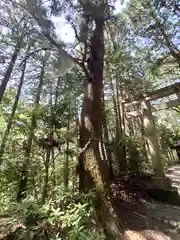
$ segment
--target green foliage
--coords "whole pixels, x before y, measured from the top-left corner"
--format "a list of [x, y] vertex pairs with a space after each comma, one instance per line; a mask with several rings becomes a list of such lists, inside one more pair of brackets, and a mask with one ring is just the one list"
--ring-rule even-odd
[[146, 165], [147, 160], [143, 154], [143, 149], [141, 149], [141, 147], [143, 144], [143, 138], [137, 137], [124, 136], [119, 139], [114, 139], [110, 142], [108, 146], [107, 146], [109, 150], [115, 154], [125, 151], [126, 155], [126, 159], [127, 161], [126, 165], [127, 171], [129, 171], [131, 173], [135, 173], [142, 172], [146, 170], [148, 170], [143, 166]]
[[2, 113], [0, 111], [0, 133], [4, 128], [5, 124], [5, 120]]
[[142, 172], [144, 171], [142, 163], [143, 163], [144, 159], [145, 158], [142, 158], [140, 153], [140, 149], [138, 149], [139, 145], [138, 147], [138, 142], [136, 142], [132, 139], [129, 139], [129, 145], [127, 150], [129, 154], [128, 165], [129, 171], [132, 173], [137, 173]]
[[[3, 137], [10, 119], [12, 108], [17, 91], [21, 69], [19, 63], [26, 59], [27, 61], [24, 83], [12, 125], [7, 135], [7, 143], [4, 149], [3, 162], [0, 168], [0, 214], [8, 213], [24, 222], [27, 231], [31, 237], [36, 235], [36, 239], [45, 239], [46, 234], [54, 239], [65, 239], [79, 240], [104, 239], [104, 235], [96, 218], [96, 214], [93, 204], [95, 197], [94, 193], [84, 194], [77, 192], [78, 180], [75, 167], [77, 162], [79, 147], [77, 143], [79, 139], [79, 123], [77, 116], [82, 107], [85, 78], [84, 71], [69, 58], [69, 53], [79, 61], [81, 66], [87, 66], [79, 58], [84, 57], [84, 52], [77, 43], [65, 44], [56, 36], [55, 29], [50, 17], [55, 12], [60, 16], [62, 12], [76, 29], [78, 35], [80, 27], [78, 20], [82, 11], [81, 7], [72, 1], [53, 1], [51, 10], [41, 1], [16, 1], [3, 1], [1, 12], [2, 25], [8, 29], [8, 33], [2, 33], [0, 37], [0, 49], [8, 60], [1, 67], [0, 75], [3, 77], [15, 46], [22, 37], [21, 49], [8, 83], [5, 94], [1, 103], [0, 116], [0, 132]], [[178, 18], [176, 4], [164, 4], [165, 1], [134, 0], [128, 2], [126, 11], [111, 17], [106, 25], [104, 37], [105, 41], [104, 72], [103, 80], [104, 84], [104, 100], [105, 104], [104, 115], [108, 134], [103, 131], [108, 150], [116, 155], [118, 164], [125, 148], [126, 154], [126, 172], [134, 173], [152, 170], [145, 151], [145, 137], [136, 121], [129, 122], [132, 128], [129, 132], [129, 138], [124, 134], [117, 139], [117, 128], [123, 130], [125, 126], [123, 116], [120, 122], [120, 115], [124, 115], [121, 101], [129, 97], [133, 99], [147, 92], [171, 83], [180, 78], [176, 60], [172, 52], [176, 53], [178, 49], [177, 42]], [[179, 121], [174, 124], [170, 123], [170, 116], [165, 112], [163, 121], [160, 115], [156, 123], [159, 136], [164, 144], [162, 150], [164, 163], [167, 147], [174, 145], [180, 134]], [[16, 204], [16, 198], [23, 164], [27, 165], [27, 199], [20, 204]], [[39, 104], [34, 108], [43, 56], [46, 60], [43, 83]], [[51, 147], [47, 149], [37, 143], [41, 139], [52, 135], [61, 142], [60, 146]], [[65, 163], [68, 158], [68, 190], [63, 188]], [[46, 183], [47, 182], [46, 204], [41, 205], [42, 194]], [[33, 40], [31, 56], [25, 56], [27, 46]], [[32, 144], [27, 143], [33, 127]], [[37, 124], [31, 123], [33, 113], [35, 115]], [[179, 108], [175, 108], [177, 113], [175, 119], [179, 113]], [[67, 55], [61, 48], [66, 49]]]
[[128, 143], [129, 145], [129, 138], [126, 136], [124, 136], [119, 139], [115, 139], [117, 138], [112, 139], [110, 143], [108, 145], [108, 149], [113, 152], [115, 152], [119, 149], [120, 150], [122, 150], [125, 145], [126, 147]]
[[[1, 191], [0, 196], [0, 207], [1, 205], [0, 210], [0, 215], [3, 215], [8, 209], [8, 207], [11, 201], [10, 197], [8, 195], [7, 188], [5, 193], [5, 191]], [[2, 185], [2, 182], [1, 183]]]
[[[105, 239], [104, 235], [102, 230], [97, 228], [98, 225], [95, 212], [93, 205], [93, 201], [95, 200], [95, 196], [94, 192], [79, 195], [79, 192], [65, 192], [61, 190], [58, 195], [56, 200], [51, 199], [44, 205], [38, 205], [36, 201], [32, 199], [27, 199], [21, 204], [17, 204], [13, 205], [9, 211], [11, 215], [16, 216], [23, 221], [26, 227], [27, 232], [27, 228], [31, 235], [43, 234], [40, 230], [44, 229], [44, 235], [45, 233], [52, 239], [59, 239], [86, 240], [84, 239], [91, 240], [96, 239], [101, 240]], [[45, 227], [48, 226], [48, 228]]]

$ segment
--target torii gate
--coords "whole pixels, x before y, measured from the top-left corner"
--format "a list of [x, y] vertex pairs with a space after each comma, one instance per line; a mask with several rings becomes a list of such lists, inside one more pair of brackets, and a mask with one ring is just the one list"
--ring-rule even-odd
[[[124, 108], [125, 112], [126, 119], [129, 119], [133, 117], [140, 116], [142, 117], [142, 121], [145, 133], [149, 147], [149, 159], [152, 163], [154, 173], [156, 177], [156, 181], [158, 178], [158, 184], [157, 182], [158, 187], [162, 187], [162, 188], [170, 186], [170, 184], [169, 180], [165, 177], [164, 168], [162, 162], [160, 158], [160, 148], [158, 143], [158, 139], [154, 122], [152, 112], [170, 108], [180, 105], [180, 83], [176, 83], [169, 86], [144, 94], [143, 97], [142, 97], [131, 102], [125, 101], [122, 103]], [[173, 94], [177, 94], [177, 99], [173, 100], [160, 104], [156, 106], [155, 105], [151, 105], [150, 101], [160, 99], [158, 98], [166, 97], [171, 95]], [[131, 111], [132, 106], [137, 108], [137, 110], [135, 111]]]

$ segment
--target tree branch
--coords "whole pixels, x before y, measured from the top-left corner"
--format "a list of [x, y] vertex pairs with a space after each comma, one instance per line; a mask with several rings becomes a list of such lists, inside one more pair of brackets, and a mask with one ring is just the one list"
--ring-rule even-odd
[[[24, 9], [35, 19], [37, 23], [41, 28], [44, 36], [48, 39], [51, 44], [57, 48], [60, 52], [62, 54], [65, 56], [69, 57], [73, 62], [81, 67], [85, 74], [88, 79], [89, 77], [89, 73], [86, 67], [85, 66], [84, 62], [82, 61], [77, 60], [77, 58], [75, 58], [65, 50], [63, 49], [62, 48], [62, 44], [58, 43], [57, 41], [52, 38], [48, 30], [44, 28], [43, 24], [42, 24], [37, 16], [32, 11], [22, 4], [20, 3], [15, 2], [12, 0], [10, 1], [13, 2], [18, 5]], [[85, 53], [83, 59], [83, 61], [85, 57]], [[34, 54], [33, 52], [31, 55]]]
[[30, 53], [23, 59], [19, 65], [19, 67], [30, 57], [36, 53], [44, 50], [52, 50], [49, 48], [44, 48], [46, 47], [39, 49], [38, 49]]
[[66, 51], [67, 50], [62, 49], [62, 44], [59, 43], [52, 38], [48, 30], [45, 30], [43, 25], [40, 21], [38, 17], [29, 9], [27, 7], [20, 3], [15, 2], [12, 0], [10, 1], [18, 5], [27, 11], [36, 21], [41, 28], [44, 36], [49, 40], [51, 44], [55, 46], [60, 52], [66, 56], [67, 56], [73, 61], [80, 66], [81, 66], [83, 65], [79, 63], [76, 58], [75, 58]]

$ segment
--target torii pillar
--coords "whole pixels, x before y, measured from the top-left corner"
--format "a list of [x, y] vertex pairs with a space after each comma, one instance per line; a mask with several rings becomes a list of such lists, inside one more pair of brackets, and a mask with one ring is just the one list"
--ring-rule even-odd
[[153, 117], [151, 109], [151, 106], [150, 101], [144, 100], [143, 100], [140, 105], [142, 113], [142, 118], [144, 129], [148, 144], [149, 148], [149, 159], [152, 163], [152, 165], [155, 176], [152, 180], [153, 180], [153, 182], [154, 186], [162, 189], [165, 188], [171, 188], [171, 182], [169, 178], [165, 177], [164, 168], [163, 164], [160, 157], [160, 148], [159, 146], [157, 134]]

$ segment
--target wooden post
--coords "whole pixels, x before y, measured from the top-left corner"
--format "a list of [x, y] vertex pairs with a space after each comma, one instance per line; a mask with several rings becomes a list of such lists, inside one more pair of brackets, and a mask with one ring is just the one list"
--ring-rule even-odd
[[141, 103], [142, 116], [143, 124], [147, 140], [149, 147], [149, 158], [152, 163], [153, 169], [155, 176], [160, 177], [165, 177], [164, 168], [160, 158], [160, 147], [159, 147], [157, 135], [153, 118], [151, 109], [151, 105], [149, 101], [143, 100]]

